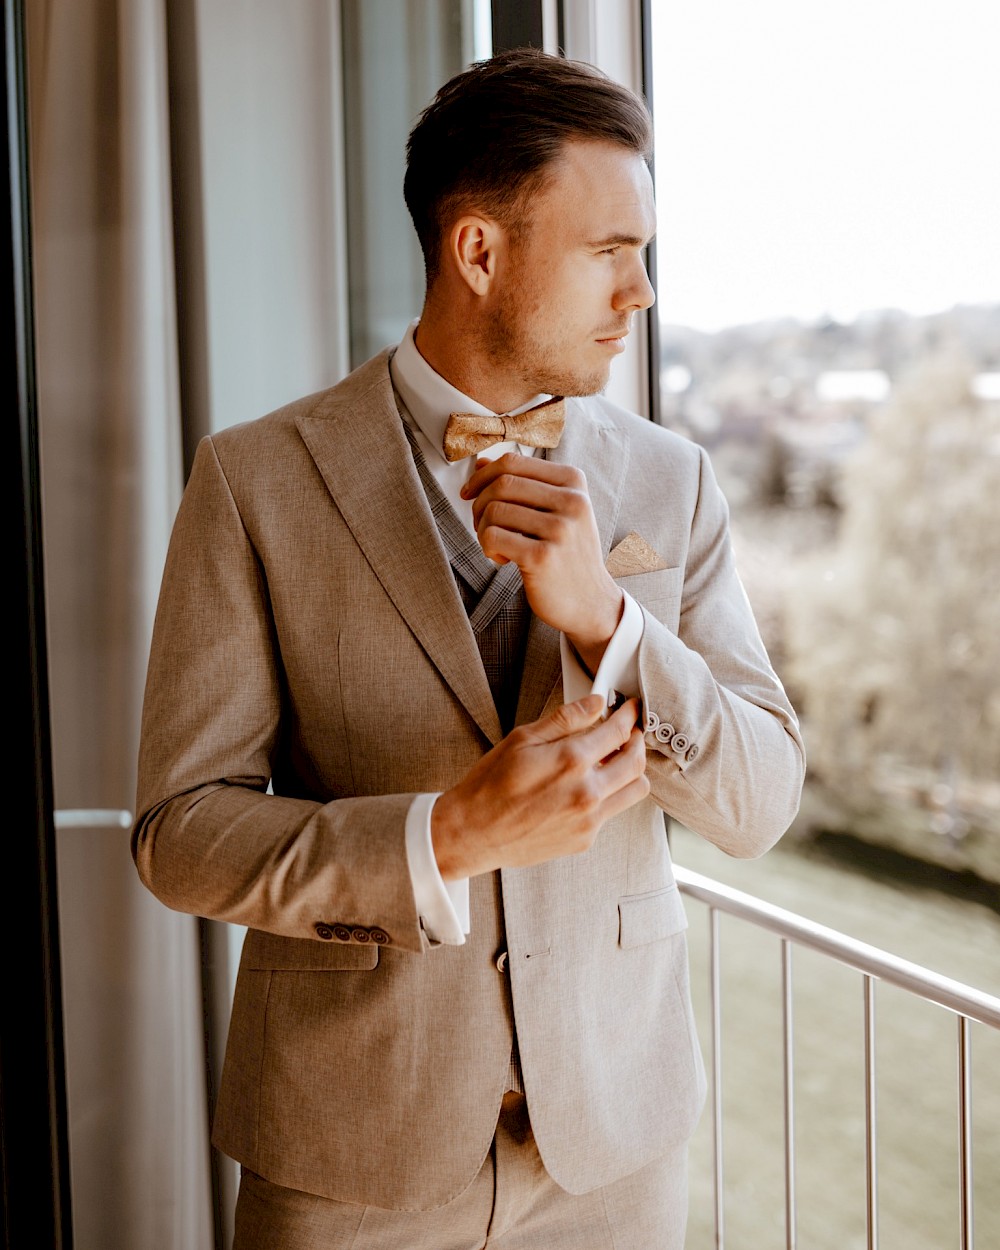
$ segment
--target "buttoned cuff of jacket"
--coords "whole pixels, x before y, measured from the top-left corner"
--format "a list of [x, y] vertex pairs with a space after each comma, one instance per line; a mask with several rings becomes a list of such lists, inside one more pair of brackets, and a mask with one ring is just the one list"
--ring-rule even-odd
[[583, 666], [564, 634], [560, 634], [560, 641], [564, 702], [569, 703], [592, 693], [601, 694], [609, 707], [619, 694], [627, 698], [638, 696], [640, 692], [638, 664], [639, 647], [643, 636], [645, 624], [641, 608], [628, 592], [624, 592], [624, 604], [621, 619], [605, 650], [596, 674], [592, 677]]
[[658, 629], [655, 620], [650, 627], [650, 641], [657, 641], [661, 663], [668, 664], [674, 679], [666, 686], [661, 682], [655, 683], [655, 693], [647, 683], [643, 688], [642, 727], [647, 747], [673, 761], [684, 772], [701, 755], [702, 745], [693, 738], [694, 724], [704, 722], [694, 714], [695, 699], [684, 686], [684, 677], [693, 658], [700, 667], [706, 662], [671, 631]]
[[431, 815], [438, 793], [416, 795], [407, 812], [405, 831], [406, 852], [416, 907], [425, 934], [431, 944], [463, 945], [470, 930], [469, 883], [468, 878], [446, 882], [442, 879], [434, 854], [431, 833]]

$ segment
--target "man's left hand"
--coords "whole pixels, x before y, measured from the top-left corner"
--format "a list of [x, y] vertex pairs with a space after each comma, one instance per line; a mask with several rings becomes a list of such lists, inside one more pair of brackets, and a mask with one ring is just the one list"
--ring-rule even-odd
[[484, 554], [499, 564], [514, 562], [519, 566], [529, 605], [536, 616], [565, 634], [591, 673], [595, 673], [605, 649], [620, 620], [624, 601], [623, 592], [605, 568], [601, 545], [584, 474], [576, 468], [510, 452], [492, 461], [480, 460], [461, 494], [472, 502], [475, 527]]

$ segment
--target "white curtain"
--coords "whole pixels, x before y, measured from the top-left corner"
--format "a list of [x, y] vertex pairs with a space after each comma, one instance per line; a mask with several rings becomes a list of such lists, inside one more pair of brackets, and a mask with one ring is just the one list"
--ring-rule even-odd
[[[288, 6], [268, 0], [27, 0], [29, 124], [43, 517], [75, 1250], [205, 1250], [230, 1244], [236, 1167], [209, 1148], [210, 1085], [217, 1080], [240, 931], [168, 911], [140, 886], [118, 814], [133, 808], [138, 725], [151, 624], [169, 532], [183, 486], [185, 465], [199, 436], [335, 382], [347, 368], [346, 279], [338, 0]], [[77, 827], [64, 827], [70, 812], [97, 812]]]
[[[26, 0], [37, 357], [54, 778], [57, 811], [130, 812], [148, 642], [169, 532], [197, 438], [335, 382], [347, 372], [349, 337], [373, 350], [396, 336], [419, 308], [419, 263], [401, 199], [402, 145], [417, 108], [478, 44], [474, 16], [483, 10], [465, 0], [308, 0]], [[236, 1168], [208, 1147], [209, 1103], [227, 1023], [233, 961], [243, 931], [170, 912], [142, 889], [131, 860], [126, 829], [111, 816], [57, 832], [75, 1250], [208, 1250], [230, 1244]], [[352, 252], [354, 334], [349, 336], [347, 251]], [[345, 119], [342, 59], [351, 67]]]
[[[54, 775], [57, 812], [132, 810], [137, 727], [149, 633], [168, 532], [182, 487], [182, 474], [167, 113], [164, 0], [27, 0], [37, 363]], [[126, 828], [98, 815], [90, 826], [59, 829], [57, 859], [64, 994], [74, 1237], [77, 1250], [210, 1250], [213, 1233], [197, 921], [166, 910], [141, 887], [131, 861]]]

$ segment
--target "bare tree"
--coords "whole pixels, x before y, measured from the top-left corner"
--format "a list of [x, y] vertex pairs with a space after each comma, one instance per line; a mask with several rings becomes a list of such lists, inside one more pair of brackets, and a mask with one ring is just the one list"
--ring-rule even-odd
[[802, 706], [812, 771], [849, 805], [863, 803], [905, 777], [937, 810], [931, 824], [942, 833], [960, 838], [970, 805], [986, 801], [1000, 778], [1000, 406], [972, 395], [973, 366], [957, 347], [943, 347], [901, 380], [891, 399], [873, 414], [864, 440], [843, 471], [843, 518], [835, 546], [803, 566], [787, 601], [788, 670]]

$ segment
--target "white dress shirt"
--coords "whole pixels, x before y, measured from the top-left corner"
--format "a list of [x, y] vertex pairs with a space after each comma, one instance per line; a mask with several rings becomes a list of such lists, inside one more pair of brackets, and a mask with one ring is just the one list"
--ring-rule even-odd
[[[472, 502], [461, 498], [460, 491], [475, 469], [476, 456], [448, 463], [442, 449], [444, 429], [450, 412], [459, 411], [485, 415], [498, 415], [454, 388], [423, 359], [413, 339], [417, 321], [412, 322], [390, 361], [390, 375], [427, 466], [453, 509], [469, 530], [474, 533]], [[408, 861], [417, 909], [430, 941], [460, 946], [470, 930], [468, 879], [444, 882], [437, 866], [431, 838], [431, 813], [438, 793], [417, 795], [409, 810], [405, 829]], [[564, 635], [560, 635], [564, 701], [571, 702], [590, 693], [599, 693], [610, 702], [616, 692], [629, 697], [638, 694], [638, 649], [644, 625], [640, 608], [626, 592], [622, 617], [593, 679], [583, 667]], [[481, 458], [493, 459], [513, 449], [532, 456], [535, 449], [506, 441], [480, 453]], [[514, 414], [552, 397], [541, 393], [510, 413]]]

